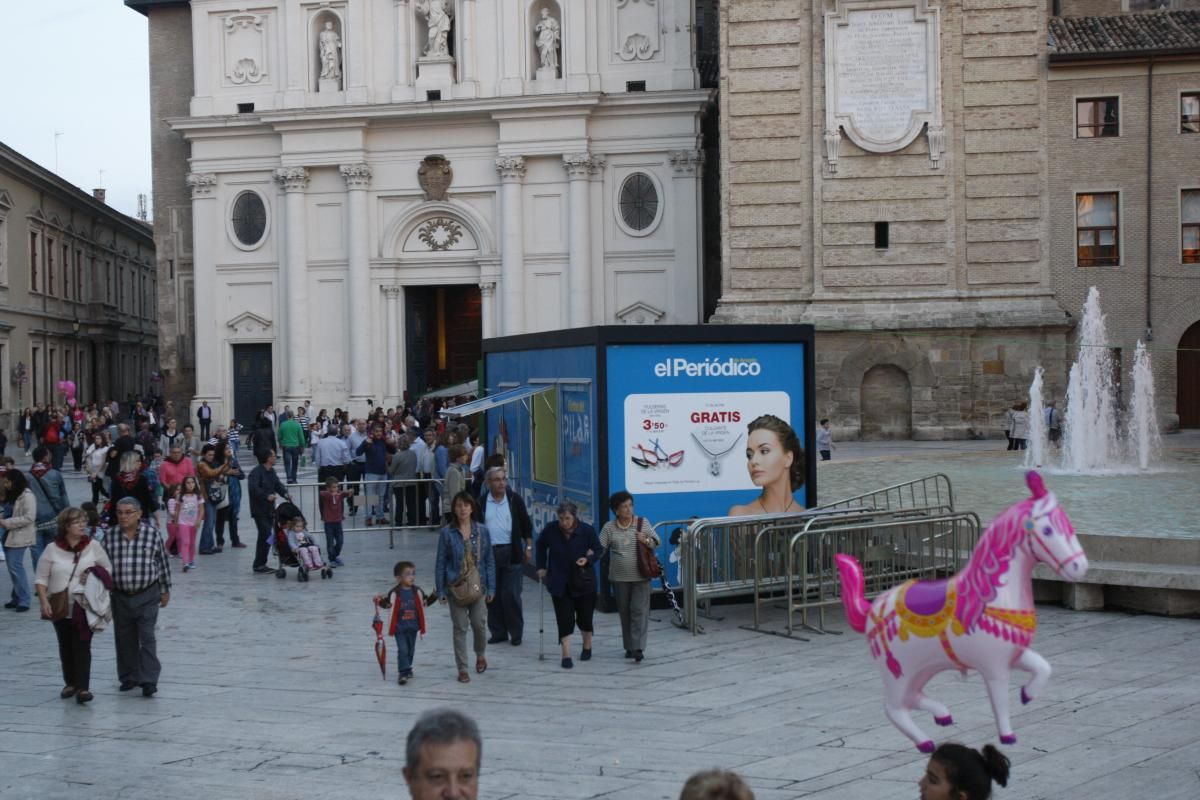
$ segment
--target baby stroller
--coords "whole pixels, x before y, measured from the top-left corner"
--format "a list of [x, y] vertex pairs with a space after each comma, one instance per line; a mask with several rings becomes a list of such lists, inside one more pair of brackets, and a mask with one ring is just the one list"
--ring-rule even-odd
[[[303, 514], [293, 503], [286, 502], [279, 505], [275, 510], [275, 519], [273, 549], [276, 553], [277, 561], [276, 577], [283, 580], [286, 576], [286, 568], [293, 568], [297, 569], [297, 580], [303, 582], [308, 581], [310, 571], [319, 570], [322, 579], [333, 579], [333, 570], [320, 556], [320, 550], [310, 536], [308, 547], [309, 555], [307, 559], [298, 551], [295, 533], [290, 529], [297, 518], [304, 519]], [[310, 555], [315, 551], [315, 559]]]

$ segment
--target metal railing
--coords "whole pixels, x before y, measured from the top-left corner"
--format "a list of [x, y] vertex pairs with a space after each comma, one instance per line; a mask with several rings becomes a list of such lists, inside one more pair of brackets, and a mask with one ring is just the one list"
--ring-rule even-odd
[[[352, 515], [348, 508], [344, 518], [343, 533], [388, 530], [389, 550], [395, 547], [395, 533], [442, 527], [440, 505], [429, 524], [396, 524], [404, 521], [397, 517], [397, 497], [393, 489], [409, 489], [401, 497], [428, 505], [432, 487], [441, 487], [442, 481], [436, 478], [420, 478], [378, 481], [338, 479], [342, 490], [358, 489], [358, 493], [345, 501], [357, 511]], [[319, 495], [326, 487], [323, 481], [290, 484], [286, 486], [293, 502], [307, 518], [310, 532], [315, 534], [323, 531], [320, 508]], [[385, 494], [384, 507], [385, 524], [366, 524], [373, 499], [378, 497], [381, 492]], [[417, 511], [418, 519], [431, 519], [427, 506], [424, 513]]]
[[[953, 492], [948, 476], [937, 474], [856, 496], [794, 514], [782, 514], [692, 519], [680, 542], [680, 583], [684, 591], [684, 617], [694, 634], [701, 607], [707, 610], [713, 599], [752, 595], [755, 603], [755, 630], [760, 629], [759, 614], [764, 597], [776, 602], [785, 593], [790, 607], [797, 587], [807, 598], [810, 579], [815, 579], [819, 560], [805, 551], [798, 560], [792, 551], [796, 542], [805, 542], [817, 552], [814, 537], [824, 530], [835, 526], [896, 523], [953, 513]], [[807, 627], [807, 605], [798, 605]], [[663, 527], [684, 524], [677, 521], [658, 524]], [[806, 566], [804, 572], [795, 572], [800, 562]], [[789, 631], [794, 631], [789, 615]]]

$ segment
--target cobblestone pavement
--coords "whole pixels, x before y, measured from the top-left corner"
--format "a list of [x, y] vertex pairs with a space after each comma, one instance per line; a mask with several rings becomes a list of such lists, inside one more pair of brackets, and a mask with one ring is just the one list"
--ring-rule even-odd
[[[176, 590], [159, 623], [159, 653], [165, 666], [157, 697], [117, 692], [111, 631], [94, 642], [93, 688], [97, 699], [86, 707], [62, 700], [53, 632], [36, 614], [0, 614], [0, 798], [97, 798], [393, 798], [406, 796], [402, 783], [403, 739], [417, 712], [444, 704], [464, 708], [479, 720], [485, 739], [481, 798], [626, 798], [633, 800], [675, 798], [687, 774], [712, 765], [735, 769], [751, 782], [759, 800], [915, 798], [924, 760], [881, 715], [879, 679], [860, 635], [818, 636], [803, 642], [749, 632], [746, 606], [719, 607], [723, 620], [705, 620], [706, 635], [693, 636], [670, 625], [670, 612], [653, 611], [646, 662], [637, 665], [623, 659], [616, 616], [597, 615], [596, 657], [564, 672], [553, 647], [553, 615], [546, 602], [546, 660], [538, 660], [539, 586], [525, 583], [527, 631], [522, 646], [489, 646], [489, 670], [466, 685], [455, 682], [448, 616], [443, 606], [429, 612], [429, 634], [418, 645], [414, 681], [403, 688], [381, 678], [372, 653], [371, 595], [388, 587], [392, 563], [402, 556], [418, 563], [418, 581], [430, 585], [434, 542], [431, 533], [400, 533], [394, 552], [381, 532], [351, 534], [335, 580], [303, 583], [250, 574], [251, 549], [202, 557], [197, 572], [175, 574]], [[1045, 697], [1025, 707], [1011, 694], [1019, 745], [1006, 749], [1014, 761], [1012, 786], [998, 798], [1200, 798], [1200, 621], [1045, 608], [1036, 646], [1056, 668]], [[997, 738], [981, 681], [942, 674], [930, 686], [953, 710], [957, 725], [940, 734], [976, 746]], [[81, 500], [85, 484], [71, 478], [73, 497]], [[8, 575], [0, 573], [0, 593], [8, 593]]]

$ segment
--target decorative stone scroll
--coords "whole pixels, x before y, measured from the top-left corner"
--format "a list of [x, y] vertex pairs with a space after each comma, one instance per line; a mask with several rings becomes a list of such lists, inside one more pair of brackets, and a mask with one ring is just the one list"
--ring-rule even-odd
[[224, 46], [225, 79], [231, 84], [237, 86], [258, 84], [266, 78], [267, 72], [265, 17], [251, 13], [237, 13], [224, 18]]
[[940, 9], [924, 0], [837, 0], [835, 9], [825, 13], [826, 128], [825, 133], [826, 159], [830, 172], [837, 172], [838, 148], [842, 134], [863, 150], [876, 153], [894, 152], [905, 148], [925, 129], [928, 137], [930, 159], [934, 168], [939, 167], [944, 150], [940, 82]]
[[216, 175], [212, 173], [188, 173], [185, 178], [186, 184], [189, 188], [193, 199], [212, 196], [217, 183]]

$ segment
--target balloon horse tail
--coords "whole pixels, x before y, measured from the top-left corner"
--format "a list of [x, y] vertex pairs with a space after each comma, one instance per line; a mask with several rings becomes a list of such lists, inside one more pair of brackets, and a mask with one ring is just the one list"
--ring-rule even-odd
[[871, 606], [865, 597], [865, 580], [861, 566], [855, 558], [842, 554], [836, 554], [835, 559], [842, 587], [842, 598], [848, 622], [852, 629], [860, 633], [865, 632]]

